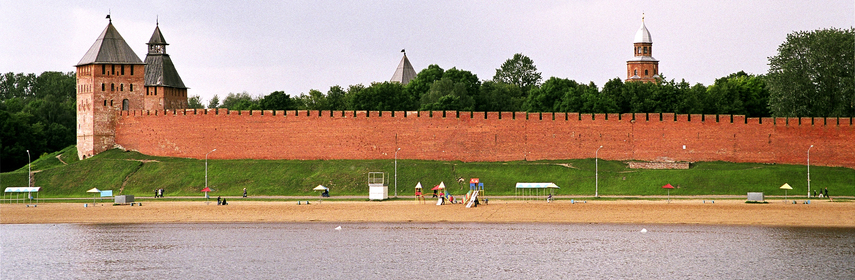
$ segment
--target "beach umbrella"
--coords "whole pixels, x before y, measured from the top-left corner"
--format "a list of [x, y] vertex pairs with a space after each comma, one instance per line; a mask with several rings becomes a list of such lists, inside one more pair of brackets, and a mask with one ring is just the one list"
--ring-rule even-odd
[[[96, 188], [91, 188], [93, 189], [87, 190], [87, 193], [93, 193], [100, 194], [101, 191], [100, 190]], [[93, 206], [95, 203], [95, 199], [96, 195], [93, 195]]]
[[663, 186], [662, 187], [662, 188], [667, 189], [668, 189], [668, 202], [670, 202], [670, 189], [674, 189], [674, 188], [670, 183], [668, 184], [667, 184]]
[[788, 190], [792, 190], [792, 187], [786, 183], [779, 188], [785, 190], [785, 203], [787, 199], [787, 192]]
[[201, 192], [205, 192], [205, 196], [206, 200], [209, 199], [209, 195], [208, 193], [212, 190], [208, 187], [205, 187], [205, 188], [201, 190]]
[[319, 185], [312, 189], [315, 191], [321, 191], [321, 196], [319, 200], [319, 203], [322, 202], [323, 192], [327, 191], [330, 189], [322, 185]]

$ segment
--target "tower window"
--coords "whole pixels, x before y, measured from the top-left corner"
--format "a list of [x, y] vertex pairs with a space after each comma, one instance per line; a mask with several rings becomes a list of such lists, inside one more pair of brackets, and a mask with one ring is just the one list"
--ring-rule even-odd
[[101, 85], [101, 90], [104, 91], [105, 91], [105, 85], [103, 82]]
[[110, 105], [111, 107], [115, 104], [113, 104], [113, 100], [110, 100]]
[[642, 52], [642, 48], [640, 47], [638, 47], [637, 52], [639, 54], [643, 53]]
[[134, 65], [130, 65], [130, 75], [134, 75]]
[[644, 49], [644, 54], [648, 54], [648, 47], [645, 46]]
[[123, 91], [123, 84], [120, 84], [120, 91]]
[[634, 71], [634, 75], [638, 76], [636, 75], [638, 75], [638, 71], [636, 68]]
[[125, 65], [121, 65], [121, 75], [125, 75]]
[[122, 102], [122, 110], [125, 111], [129, 110], [129, 101], [128, 99], [124, 99]]
[[648, 72], [648, 70], [645, 70], [645, 76], [649, 75]]
[[116, 74], [115, 71], [115, 65], [111, 65], [111, 75], [115, 75]]
[[115, 91], [115, 87], [114, 84], [111, 83], [111, 91]]
[[106, 65], [103, 65], [102, 63], [102, 75], [106, 74]]
[[104, 100], [104, 106], [107, 106], [107, 102], [108, 101]]
[[133, 84], [129, 84], [129, 91], [133, 91]]

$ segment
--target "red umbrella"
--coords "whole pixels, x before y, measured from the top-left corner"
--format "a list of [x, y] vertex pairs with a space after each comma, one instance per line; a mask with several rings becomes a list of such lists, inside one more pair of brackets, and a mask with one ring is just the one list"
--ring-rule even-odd
[[662, 187], [662, 188], [667, 189], [668, 189], [668, 202], [670, 202], [670, 189], [674, 189], [674, 188], [670, 183], [668, 184], [667, 184], [663, 186]]
[[206, 194], [205, 193], [206, 200], [209, 198], [208, 193], [209, 192], [212, 190], [208, 187], [205, 187], [205, 188], [201, 190], [201, 192], [205, 192]]

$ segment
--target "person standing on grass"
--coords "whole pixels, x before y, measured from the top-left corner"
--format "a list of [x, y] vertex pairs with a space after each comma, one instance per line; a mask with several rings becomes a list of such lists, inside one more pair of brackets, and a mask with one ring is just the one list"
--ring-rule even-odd
[[243, 188], [243, 197], [246, 198], [247, 196], [247, 189], [245, 188]]
[[829, 197], [828, 194], [828, 190], [826, 186], [823, 191], [824, 192], [824, 196], [827, 198]]

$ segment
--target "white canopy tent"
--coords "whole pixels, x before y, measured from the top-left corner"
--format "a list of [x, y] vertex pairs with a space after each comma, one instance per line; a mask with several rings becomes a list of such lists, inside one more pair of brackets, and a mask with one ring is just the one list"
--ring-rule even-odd
[[555, 189], [561, 188], [555, 184], [551, 182], [546, 183], [516, 183], [515, 194], [518, 198], [527, 199], [531, 198], [538, 199], [542, 195], [552, 194]]
[[9, 200], [11, 204], [11, 194], [15, 192], [15, 199], [16, 203], [19, 203], [19, 195], [22, 193], [28, 193], [27, 197], [25, 197], [25, 202], [28, 197], [30, 201], [33, 200], [32, 192], [36, 193], [35, 201], [36, 199], [36, 204], [38, 204], [38, 193], [42, 187], [7, 187], [4, 192], [4, 200], [6, 200], [5, 196], [8, 192], [10, 195]]
[[321, 195], [319, 199], [319, 203], [323, 202], [322, 201], [323, 195], [325, 192], [328, 192], [329, 188], [322, 185], [319, 185], [314, 188], [313, 187], [313, 191], [320, 191], [321, 193]]

